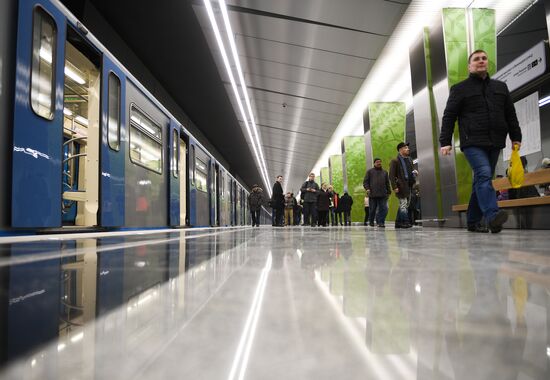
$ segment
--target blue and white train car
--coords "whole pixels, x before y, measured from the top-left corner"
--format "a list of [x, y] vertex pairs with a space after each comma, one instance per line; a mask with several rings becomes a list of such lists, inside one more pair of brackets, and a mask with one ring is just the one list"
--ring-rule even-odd
[[0, 96], [1, 126], [0, 156], [4, 158], [0, 174], [4, 185], [0, 192], [0, 229], [9, 230], [16, 228], [35, 229], [59, 228], [63, 226], [121, 228], [243, 225], [247, 220], [245, 189], [105, 48], [61, 3], [55, 0], [8, 0], [0, 5], [3, 21], [10, 21], [10, 14], [17, 14], [16, 22], [11, 29], [4, 24], [5, 33], [0, 34], [0, 49], [5, 68], [13, 68], [15, 79]]

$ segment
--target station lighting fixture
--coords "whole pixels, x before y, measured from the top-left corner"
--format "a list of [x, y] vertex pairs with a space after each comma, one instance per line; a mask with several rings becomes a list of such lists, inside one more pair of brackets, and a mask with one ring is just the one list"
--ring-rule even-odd
[[204, 0], [204, 2], [214, 33], [235, 97], [240, 112], [258, 164], [266, 189], [271, 197], [271, 192], [269, 178], [255, 120], [250, 103], [245, 82], [233, 37], [232, 31], [227, 12], [227, 8], [224, 0], [219, 0], [218, 2], [222, 15], [236, 71], [239, 78], [241, 88], [246, 104], [248, 112], [248, 117], [244, 107], [242, 101], [225, 46], [223, 42], [216, 18], [210, 0]]

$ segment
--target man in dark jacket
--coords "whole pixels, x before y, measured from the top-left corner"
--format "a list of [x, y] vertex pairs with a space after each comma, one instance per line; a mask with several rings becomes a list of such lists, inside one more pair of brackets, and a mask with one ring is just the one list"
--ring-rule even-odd
[[390, 162], [389, 175], [391, 186], [395, 194], [399, 201], [399, 206], [395, 223], [395, 228], [408, 228], [412, 227], [411, 221], [409, 219], [408, 215], [411, 196], [411, 189], [415, 182], [413, 171], [413, 165], [410, 157], [409, 143], [400, 142], [397, 146], [398, 156]]
[[508, 217], [507, 213], [498, 209], [496, 194], [492, 184], [492, 180], [497, 162], [501, 149], [505, 147], [505, 141], [508, 134], [514, 145], [521, 145], [522, 134], [508, 89], [505, 83], [490, 78], [487, 71], [488, 59], [486, 52], [482, 50], [475, 50], [468, 59], [469, 78], [451, 87], [449, 96], [442, 120], [440, 139], [441, 155], [450, 155], [452, 150], [451, 141], [456, 120], [458, 119], [460, 139], [460, 147], [473, 170], [474, 174], [472, 190], [467, 215], [468, 230], [474, 232], [489, 232], [481, 223], [483, 216], [491, 232], [499, 233]]
[[388, 210], [387, 199], [391, 192], [389, 181], [388, 172], [382, 168], [382, 163], [380, 158], [374, 158], [374, 167], [368, 170], [365, 176], [363, 184], [370, 201], [369, 220], [369, 225], [374, 226], [375, 217], [378, 227], [385, 228], [385, 220]]
[[260, 223], [260, 217], [261, 207], [266, 204], [266, 202], [263, 194], [263, 190], [256, 184], [252, 185], [252, 190], [248, 197], [248, 203], [251, 214], [252, 220], [252, 226], [259, 227]]
[[315, 181], [315, 173], [310, 173], [308, 177], [308, 181], [305, 182], [300, 189], [301, 193], [301, 197], [303, 201], [303, 214], [304, 218], [303, 222], [304, 226], [310, 224], [313, 228], [316, 224], [317, 218], [317, 211], [316, 207], [317, 203], [317, 194], [319, 190], [319, 186]]
[[276, 180], [273, 186], [272, 193], [272, 197], [271, 199], [272, 203], [272, 207], [275, 213], [275, 218], [273, 226], [283, 226], [284, 206], [284, 193], [282, 188], [283, 176], [279, 175]]
[[353, 202], [353, 198], [349, 195], [347, 191], [345, 191], [343, 195], [340, 199], [340, 205], [343, 213], [344, 219], [344, 225], [347, 226], [351, 226], [351, 209]]

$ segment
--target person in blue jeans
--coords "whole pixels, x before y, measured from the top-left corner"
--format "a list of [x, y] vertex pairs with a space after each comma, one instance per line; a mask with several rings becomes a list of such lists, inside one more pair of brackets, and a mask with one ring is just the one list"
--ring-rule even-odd
[[374, 158], [374, 167], [368, 170], [365, 175], [363, 185], [367, 195], [369, 198], [370, 207], [369, 214], [369, 226], [374, 227], [375, 218], [378, 227], [383, 228], [385, 227], [385, 221], [388, 211], [388, 198], [391, 193], [391, 190], [388, 172], [382, 168], [382, 162], [380, 158]]
[[[496, 193], [492, 185], [492, 179], [500, 152], [505, 146], [506, 137], [509, 135], [513, 145], [521, 146], [522, 133], [517, 118], [514, 106], [508, 89], [505, 83], [490, 78], [487, 71], [488, 65], [487, 53], [482, 50], [475, 50], [468, 59], [469, 78], [451, 87], [449, 96], [443, 116], [439, 142], [441, 146], [440, 150], [442, 155], [450, 155], [452, 148], [452, 137], [456, 120], [458, 120], [460, 139], [460, 147], [474, 172], [472, 190], [468, 207], [467, 216], [468, 231], [475, 232], [488, 232], [497, 233], [501, 231], [503, 224], [507, 221], [508, 215], [505, 211], [499, 209], [497, 204]], [[484, 217], [488, 229], [482, 222]]]

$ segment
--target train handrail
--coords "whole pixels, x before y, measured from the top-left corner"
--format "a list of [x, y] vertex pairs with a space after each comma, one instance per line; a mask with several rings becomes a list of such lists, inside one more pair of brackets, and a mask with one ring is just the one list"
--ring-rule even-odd
[[80, 154], [72, 155], [69, 157], [63, 160], [63, 164], [64, 164], [69, 161], [76, 158], [84, 156], [87, 156], [87, 153], [78, 153]]
[[81, 136], [79, 137], [75, 137], [68, 140], [63, 143], [63, 146], [65, 146], [70, 143], [80, 140], [87, 140], [88, 137], [86, 136]]

